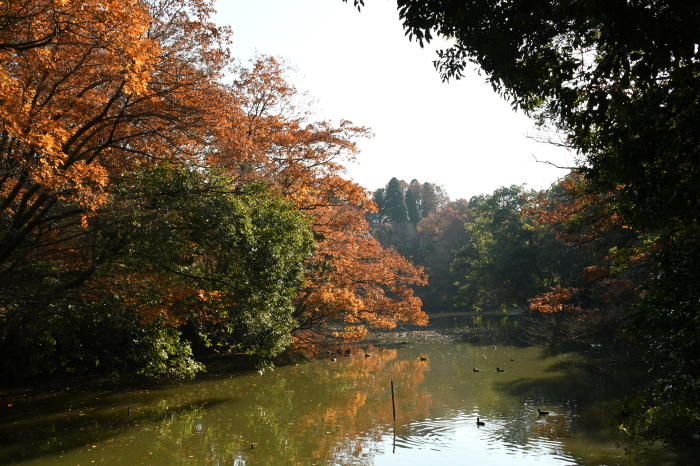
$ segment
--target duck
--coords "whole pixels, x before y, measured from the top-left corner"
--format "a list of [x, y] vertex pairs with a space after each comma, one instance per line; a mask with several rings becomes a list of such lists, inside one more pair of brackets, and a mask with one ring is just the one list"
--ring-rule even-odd
[[504, 369], [500, 369], [502, 368], [498, 367], [496, 369], [497, 372], [503, 372], [506, 370]]
[[427, 361], [427, 357], [423, 356], [420, 356], [420, 360], [423, 361]]
[[480, 369], [474, 368], [471, 370], [474, 372], [480, 372]]
[[477, 421], [476, 422], [477, 426], [484, 426], [485, 424], [482, 420], [481, 422], [479, 417], [477, 417]]
[[538, 407], [538, 415], [547, 415], [551, 413], [548, 411], [541, 411]]

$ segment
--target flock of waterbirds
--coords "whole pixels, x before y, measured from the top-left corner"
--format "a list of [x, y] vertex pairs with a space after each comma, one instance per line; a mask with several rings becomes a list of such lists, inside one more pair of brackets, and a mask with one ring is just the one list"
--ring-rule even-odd
[[[551, 413], [548, 411], [543, 411], [538, 408], [537, 411], [538, 412], [538, 416], [548, 415]], [[476, 425], [479, 427], [484, 426], [485, 426], [485, 422], [481, 421], [479, 417], [477, 417]], [[505, 372], [505, 369], [504, 369], [500, 367], [496, 367], [496, 372]], [[481, 369], [479, 369], [475, 367], [473, 367], [472, 371], [475, 372], [481, 372]], [[512, 362], [515, 360], [511, 358], [510, 361]], [[496, 349], [496, 346], [493, 346], [493, 349]]]
[[[551, 413], [548, 411], [543, 411], [537, 408], [538, 416], [548, 415]], [[485, 426], [485, 422], [481, 421], [479, 417], [477, 417], [476, 425], [479, 427]], [[349, 357], [353, 354], [350, 349], [346, 349], [344, 352], [344, 356]], [[505, 372], [505, 369], [496, 366], [496, 372]], [[428, 358], [422, 355], [418, 358], [422, 361], [426, 361]], [[481, 372], [481, 369], [473, 367], [472, 372]], [[370, 353], [366, 353], [364, 355], [367, 359], [373, 355]], [[332, 361], [336, 361], [336, 357], [331, 357], [330, 360]], [[339, 354], [343, 353], [341, 350], [337, 350], [338, 355]], [[402, 341], [401, 344], [405, 344], [408, 342]], [[327, 351], [328, 354], [333, 354], [333, 352]], [[512, 362], [515, 360], [511, 358], [510, 361]], [[493, 349], [496, 349], [496, 346], [493, 346]], [[254, 445], [251, 445], [251, 448], [254, 448]]]
[[[496, 367], [496, 372], [504, 372], [507, 370], [500, 367]], [[481, 369], [479, 369], [475, 367], [473, 367], [472, 371], [475, 372], [481, 372]], [[515, 361], [511, 357], [510, 361], [513, 362]], [[491, 348], [496, 349], [496, 345]]]

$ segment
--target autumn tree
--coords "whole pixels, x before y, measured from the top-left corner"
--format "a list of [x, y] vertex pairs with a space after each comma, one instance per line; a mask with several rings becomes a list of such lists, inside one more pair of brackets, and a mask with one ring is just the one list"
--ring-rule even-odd
[[221, 167], [230, 176], [238, 180], [266, 180], [282, 195], [311, 217], [313, 230], [317, 241], [315, 254], [307, 261], [306, 284], [298, 296], [295, 317], [298, 323], [297, 338], [304, 341], [316, 341], [325, 336], [347, 339], [363, 337], [369, 329], [391, 329], [399, 322], [426, 324], [427, 318], [410, 285], [424, 283], [423, 271], [395, 252], [383, 247], [369, 235], [369, 226], [364, 215], [375, 208], [366, 191], [356, 184], [341, 177], [344, 170], [340, 162], [351, 161], [356, 151], [355, 139], [369, 135], [368, 130], [343, 120], [337, 127], [326, 121], [312, 122], [306, 108], [298, 106], [299, 92], [285, 78], [286, 66], [275, 57], [259, 56], [253, 62], [251, 68], [239, 67], [238, 78], [230, 88], [232, 103], [244, 109], [239, 119], [217, 129], [214, 149], [208, 159], [213, 166]]
[[[40, 372], [81, 370], [88, 366], [136, 370], [147, 375], [190, 375], [200, 369], [194, 354], [215, 350], [250, 353], [263, 365], [290, 343], [290, 333], [314, 332], [346, 338], [364, 335], [368, 328], [389, 328], [399, 322], [425, 323], [426, 318], [409, 285], [423, 282], [422, 270], [370, 238], [365, 213], [375, 208], [364, 189], [342, 178], [344, 161], [352, 160], [356, 139], [370, 132], [349, 122], [312, 122], [308, 105], [284, 76], [281, 64], [273, 57], [258, 57], [250, 69], [232, 61], [227, 50], [230, 31], [211, 24], [212, 3], [205, 0], [104, 3], [28, 0], [3, 7], [0, 19], [0, 205], [0, 323], [3, 335], [40, 342], [31, 350], [13, 338], [4, 339], [3, 356]], [[312, 253], [307, 230], [311, 228], [317, 246]], [[301, 260], [305, 265], [305, 282], [300, 277]]]
[[43, 261], [24, 267], [25, 290], [12, 289], [21, 297], [34, 290], [31, 300], [14, 300], [3, 315], [3, 346], [0, 351], [9, 361], [33, 372], [72, 372], [98, 367], [116, 373], [129, 370], [151, 376], [190, 376], [202, 368], [195, 358], [210, 352], [239, 352], [254, 355], [262, 365], [288, 346], [290, 333], [296, 324], [292, 316], [296, 291], [303, 281], [303, 262], [311, 252], [312, 240], [306, 219], [289, 203], [270, 195], [262, 185], [250, 184], [238, 189], [217, 174], [167, 166], [146, 168], [119, 177], [108, 198], [85, 228], [77, 220], [63, 222], [58, 227], [71, 233], [71, 239], [45, 248]]
[[427, 309], [448, 309], [453, 307], [453, 303], [458, 293], [458, 287], [454, 284], [459, 281], [459, 276], [451, 271], [450, 267], [455, 258], [455, 253], [467, 243], [469, 238], [464, 224], [471, 222], [468, 202], [462, 198], [457, 200], [449, 202], [445, 208], [432, 213], [421, 220], [417, 226], [417, 230], [420, 243], [420, 253], [415, 260], [426, 269], [429, 279], [428, 285], [417, 289], [417, 294], [423, 301]]
[[[697, 253], [685, 239], [697, 236], [698, 223], [700, 172], [698, 164], [700, 141], [696, 129], [700, 106], [697, 98], [700, 79], [700, 23], [696, 4], [680, 0], [647, 1], [517, 2], [435, 2], [423, 0], [398, 0], [399, 13], [408, 36], [422, 44], [431, 40], [434, 34], [455, 39], [452, 46], [439, 52], [435, 64], [444, 79], [460, 78], [470, 61], [484, 71], [493, 87], [517, 108], [537, 117], [540, 125], [562, 132], [564, 143], [578, 152], [576, 172], [585, 175], [594, 192], [602, 196], [614, 196], [603, 203], [630, 228], [653, 238], [652, 263], [656, 263], [656, 277], [675, 275], [662, 251], [667, 248], [670, 255], [682, 252], [688, 256], [675, 256], [682, 263], [692, 263]], [[630, 320], [628, 331], [646, 352], [650, 364], [671, 367], [688, 355], [658, 351], [658, 346], [679, 336], [678, 329], [693, 325], [689, 322], [647, 335], [648, 326], [638, 324], [647, 318]], [[638, 307], [630, 308], [638, 318], [641, 311], [657, 315], [671, 315], [685, 304], [683, 296], [656, 300], [653, 295], [672, 296], [661, 288], [670, 281], [649, 282]], [[642, 417], [627, 419], [637, 426], [647, 425], [652, 433], [656, 422], [646, 416], [666, 409], [652, 388], [648, 394], [660, 404], [651, 403], [637, 411]], [[692, 389], [699, 379], [695, 374], [677, 382]], [[699, 439], [697, 423], [684, 423]], [[666, 434], [664, 429], [655, 431], [662, 440]], [[664, 385], [670, 394], [677, 386]], [[364, 0], [353, 1], [359, 8]]]
[[[0, 239], [0, 277], [9, 278], [18, 264], [31, 258], [49, 231], [57, 216], [79, 216], [85, 221], [106, 199], [109, 179], [143, 161], [156, 161], [165, 157], [180, 161], [195, 160], [204, 141], [202, 132], [206, 127], [206, 99], [215, 97], [219, 90], [214, 80], [224, 65], [225, 52], [219, 30], [203, 19], [211, 12], [211, 4], [193, 1], [150, 4], [142, 2], [91, 3], [87, 2], [22, 2], [11, 15], [29, 15], [31, 20], [14, 21], [2, 30], [2, 43], [21, 43], [54, 31], [54, 37], [44, 45], [30, 48], [7, 48], [0, 51], [2, 62], [2, 122], [0, 144], [3, 230]], [[59, 202], [72, 206], [58, 214], [54, 210]]]

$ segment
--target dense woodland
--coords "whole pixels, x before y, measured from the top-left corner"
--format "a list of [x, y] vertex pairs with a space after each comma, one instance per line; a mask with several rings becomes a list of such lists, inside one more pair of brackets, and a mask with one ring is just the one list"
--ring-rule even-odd
[[356, 139], [368, 136], [368, 129], [345, 122], [312, 121], [307, 100], [286, 80], [286, 65], [276, 58], [261, 55], [250, 64], [237, 63], [226, 50], [231, 32], [210, 22], [212, 3], [202, 0], [142, 1], [79, 1], [27, 0], [3, 4], [0, 13], [0, 203], [0, 356], [4, 377], [85, 372], [134, 373], [157, 377], [187, 377], [202, 369], [201, 357], [225, 353], [248, 355], [262, 368], [290, 346], [315, 344], [326, 338], [350, 339], [363, 337], [368, 329], [390, 329], [398, 322], [423, 324], [428, 320], [410, 286], [425, 283], [424, 271], [370, 236], [365, 214], [375, 208], [365, 189], [341, 177], [344, 162], [353, 159]]
[[696, 445], [700, 440], [700, 338], [697, 331], [700, 320], [700, 172], [697, 123], [700, 112], [700, 9], [686, 1], [480, 2], [397, 1], [407, 35], [422, 44], [437, 34], [457, 40], [439, 54], [434, 66], [445, 80], [459, 79], [467, 66], [480, 67], [497, 93], [534, 118], [553, 143], [568, 146], [578, 157], [568, 176], [542, 193], [512, 185], [465, 200], [450, 200], [444, 188], [430, 182], [392, 179], [373, 193], [343, 178], [343, 164], [352, 161], [358, 138], [369, 137], [369, 129], [347, 122], [316, 121], [306, 100], [290, 83], [283, 60], [261, 55], [249, 63], [238, 63], [226, 49], [232, 32], [211, 22], [212, 3], [205, 0], [74, 0], [21, 0], [0, 5], [0, 368], [5, 380], [45, 374], [132, 373], [155, 377], [190, 377], [204, 369], [202, 359], [215, 354], [245, 354], [260, 368], [269, 366], [284, 350], [364, 338], [370, 331], [393, 329], [398, 323], [427, 324], [427, 310], [452, 307], [472, 310], [520, 307], [529, 314], [528, 335], [534, 343], [597, 342], [624, 338], [642, 350], [656, 381], [631, 396], [614, 416], [619, 429], [644, 439]]

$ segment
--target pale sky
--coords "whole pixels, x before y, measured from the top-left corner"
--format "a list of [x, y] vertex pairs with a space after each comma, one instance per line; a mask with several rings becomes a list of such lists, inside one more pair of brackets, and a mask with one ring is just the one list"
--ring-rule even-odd
[[495, 94], [483, 75], [473, 71], [460, 81], [443, 84], [431, 63], [435, 58], [434, 48], [422, 49], [404, 35], [394, 0], [367, 0], [360, 14], [350, 4], [337, 0], [217, 0], [217, 23], [231, 26], [234, 31], [232, 50], [235, 58], [246, 61], [256, 52], [283, 57], [299, 71], [291, 82], [317, 99], [318, 118], [339, 122], [342, 118], [372, 129], [375, 138], [360, 141], [358, 163], [347, 165], [348, 177], [370, 190], [382, 187], [393, 177], [409, 181], [415, 179], [444, 186], [453, 200], [491, 192], [502, 185], [523, 184], [532, 189], [545, 188], [566, 174], [566, 170], [535, 162], [534, 157], [564, 166], [574, 164], [574, 154], [563, 149], [533, 141], [525, 136], [535, 133], [534, 125], [526, 116], [512, 111], [509, 103]]

